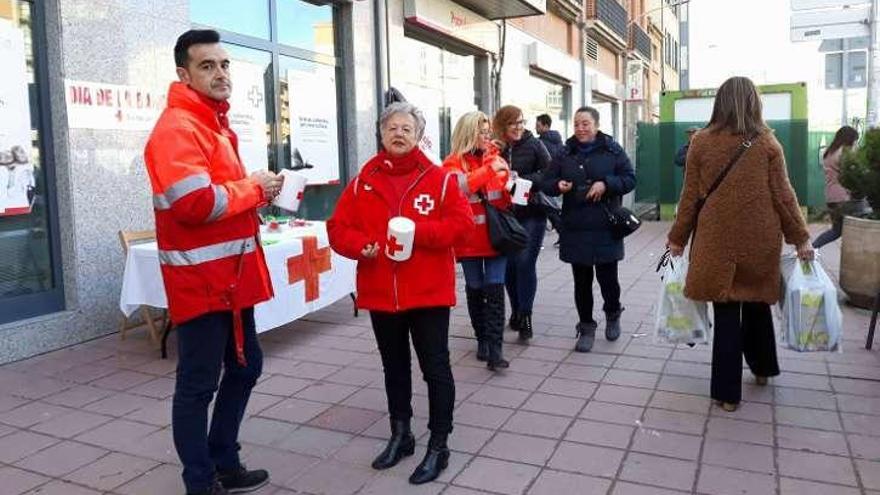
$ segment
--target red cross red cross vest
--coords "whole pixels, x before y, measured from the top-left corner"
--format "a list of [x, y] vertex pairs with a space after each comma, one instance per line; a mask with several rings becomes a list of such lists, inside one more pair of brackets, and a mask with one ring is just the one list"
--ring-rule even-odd
[[504, 188], [510, 173], [506, 170], [497, 172], [491, 167], [496, 160], [501, 160], [498, 148], [492, 145], [480, 156], [469, 153], [462, 155], [449, 155], [443, 163], [443, 168], [458, 175], [461, 188], [468, 198], [476, 227], [471, 234], [460, 243], [455, 246], [454, 250], [457, 258], [495, 257], [500, 255], [493, 247], [490, 242], [485, 208], [480, 197], [481, 194], [494, 206], [501, 209], [508, 209], [511, 204], [510, 193]]
[[[330, 243], [333, 249], [343, 256], [358, 261], [357, 276], [357, 300], [359, 308], [388, 312], [396, 312], [425, 307], [450, 307], [455, 305], [455, 275], [453, 246], [469, 235], [473, 228], [472, 214], [467, 200], [460, 191], [456, 177], [434, 164], [417, 148], [409, 158], [415, 161], [416, 171], [411, 182], [400, 192], [384, 169], [387, 156], [382, 152], [365, 164], [359, 176], [346, 187], [327, 226]], [[405, 216], [416, 223], [412, 254], [408, 261], [396, 262], [386, 256], [388, 220], [396, 216]], [[374, 242], [379, 242], [379, 253], [374, 259], [362, 256], [363, 248]]]
[[231, 311], [234, 315], [234, 335], [239, 361], [243, 362], [243, 338], [240, 310], [271, 298], [273, 294], [263, 252], [259, 242], [259, 221], [255, 209], [264, 202], [260, 185], [247, 176], [238, 156], [236, 135], [229, 129], [225, 114], [229, 103], [209, 100], [182, 83], [176, 82], [169, 89], [167, 107], [160, 117], [146, 145], [145, 160], [152, 188], [159, 258], [171, 319], [176, 325], [210, 312]]

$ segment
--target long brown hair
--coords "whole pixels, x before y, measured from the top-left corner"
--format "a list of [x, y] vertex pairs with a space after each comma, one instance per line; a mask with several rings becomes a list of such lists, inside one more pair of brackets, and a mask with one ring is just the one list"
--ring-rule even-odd
[[859, 134], [857, 130], [850, 126], [842, 126], [836, 133], [831, 143], [825, 151], [822, 158], [826, 158], [842, 147], [850, 148], [859, 140]]
[[748, 136], [763, 132], [769, 129], [762, 116], [762, 102], [759, 94], [755, 86], [749, 78], [737, 76], [730, 78], [721, 85], [715, 97], [713, 112], [707, 128], [712, 132], [718, 132], [724, 130], [737, 134]]
[[497, 111], [493, 119], [492, 126], [496, 139], [503, 140], [503, 139], [508, 127], [513, 124], [522, 116], [523, 112], [519, 107], [512, 105], [505, 105]]

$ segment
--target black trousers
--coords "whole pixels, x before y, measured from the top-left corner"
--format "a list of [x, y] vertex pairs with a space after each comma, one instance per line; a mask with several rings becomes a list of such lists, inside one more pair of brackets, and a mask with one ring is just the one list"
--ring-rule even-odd
[[608, 264], [590, 265], [572, 264], [575, 288], [575, 301], [580, 323], [594, 322], [593, 309], [594, 304], [592, 287], [594, 276], [594, 271], [599, 284], [604, 303], [603, 307], [604, 313], [613, 313], [621, 310], [620, 297], [621, 291], [618, 278], [618, 262], [606, 263]]
[[389, 412], [392, 420], [408, 420], [413, 416], [411, 402], [412, 394], [411, 371], [410, 335], [428, 391], [429, 405], [429, 429], [432, 433], [447, 434], [451, 433], [455, 393], [454, 381], [451, 369], [448, 342], [448, 335], [450, 311], [446, 306], [416, 309], [395, 313], [371, 311], [370, 315], [383, 365]]
[[[172, 411], [173, 440], [183, 467], [183, 479], [188, 492], [206, 491], [214, 482], [215, 470], [228, 470], [240, 467], [238, 437], [239, 429], [251, 392], [262, 370], [263, 356], [256, 334], [253, 307], [242, 310], [244, 334], [244, 349], [247, 366], [241, 366], [236, 358], [233, 334], [233, 314], [229, 312], [217, 312], [205, 314], [177, 326], [178, 346], [178, 361]], [[209, 430], [208, 415], [209, 405], [217, 392]]]
[[768, 377], [780, 374], [776, 351], [776, 345], [771, 310], [769, 304], [754, 302], [733, 302], [713, 303], [715, 324], [713, 345], [711, 385], [711, 397], [719, 401], [737, 403], [741, 401], [742, 365], [743, 355], [753, 375]]

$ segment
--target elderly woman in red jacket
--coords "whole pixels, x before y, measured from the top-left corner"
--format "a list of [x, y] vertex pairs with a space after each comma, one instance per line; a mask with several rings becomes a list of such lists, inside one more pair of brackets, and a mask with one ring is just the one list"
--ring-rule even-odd
[[491, 141], [491, 129], [487, 115], [475, 110], [462, 116], [454, 128], [450, 154], [442, 164], [445, 169], [459, 174], [461, 185], [468, 195], [476, 228], [465, 240], [455, 246], [456, 257], [461, 264], [465, 278], [468, 313], [478, 341], [476, 359], [487, 362], [487, 367], [492, 371], [508, 367], [509, 363], [503, 357], [502, 347], [505, 312], [504, 301], [504, 287], [507, 259], [493, 248], [489, 241], [484, 198], [498, 208], [510, 208], [510, 196], [505, 187], [509, 174], [509, 168], [506, 162], [499, 157], [499, 150]]
[[[410, 335], [428, 389], [430, 438], [426, 455], [409, 478], [410, 483], [421, 484], [434, 480], [448, 464], [447, 436], [451, 433], [455, 391], [449, 356], [448, 339], [450, 308], [455, 305], [455, 273], [453, 247], [473, 231], [471, 211], [455, 177], [431, 162], [417, 146], [424, 132], [425, 120], [422, 112], [408, 102], [390, 104], [379, 119], [383, 149], [363, 166], [361, 172], [345, 189], [328, 224], [329, 243], [336, 252], [358, 262], [357, 277], [358, 306], [370, 311], [371, 321], [383, 364], [392, 435], [385, 449], [373, 462], [374, 469], [387, 469], [414, 452], [415, 440], [410, 428], [412, 387], [411, 378]], [[400, 216], [407, 217], [415, 223], [412, 255], [405, 261], [393, 261], [385, 250], [389, 219]]]

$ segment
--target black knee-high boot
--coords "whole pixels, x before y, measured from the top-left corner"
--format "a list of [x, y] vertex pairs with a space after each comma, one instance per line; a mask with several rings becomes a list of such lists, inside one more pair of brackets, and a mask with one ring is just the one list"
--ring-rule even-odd
[[487, 367], [493, 371], [497, 369], [506, 368], [509, 366], [509, 362], [503, 359], [503, 338], [505, 311], [504, 286], [500, 284], [490, 285], [485, 287], [486, 297], [486, 320], [485, 332], [489, 353]]
[[486, 296], [483, 290], [466, 287], [466, 295], [468, 311], [472, 326], [474, 330], [478, 345], [476, 357], [480, 361], [486, 361], [488, 358], [488, 346], [485, 333], [486, 319]]

